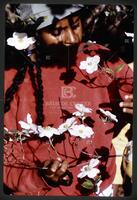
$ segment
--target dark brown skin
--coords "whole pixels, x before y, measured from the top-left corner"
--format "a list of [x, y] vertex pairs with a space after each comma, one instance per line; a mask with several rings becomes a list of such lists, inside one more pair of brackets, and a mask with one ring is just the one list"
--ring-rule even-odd
[[68, 164], [66, 160], [62, 161], [61, 160], [57, 158], [57, 160], [49, 160], [45, 161], [43, 169], [45, 170], [45, 172], [44, 176], [46, 176], [46, 179], [51, 182], [54, 183], [65, 183], [65, 185], [69, 184], [70, 180], [70, 178], [67, 172], [68, 172]]
[[120, 104], [119, 104], [122, 109], [123, 107], [123, 111], [124, 113], [133, 114], [133, 94], [129, 95], [126, 95], [125, 97], [125, 101], [124, 102], [120, 102]]
[[49, 30], [45, 28], [41, 33], [41, 37], [44, 44], [45, 43], [46, 46], [62, 44], [66, 46], [70, 46], [79, 43], [82, 39], [82, 26], [80, 18], [77, 16], [73, 16], [70, 18], [71, 17], [60, 20], [55, 24], [55, 27]]

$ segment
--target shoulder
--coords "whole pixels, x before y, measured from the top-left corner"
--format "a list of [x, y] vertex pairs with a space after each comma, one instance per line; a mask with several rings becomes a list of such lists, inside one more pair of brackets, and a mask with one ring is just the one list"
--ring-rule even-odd
[[13, 67], [10, 68], [5, 70], [4, 69], [4, 74], [5, 76], [9, 76], [10, 79], [10, 76], [14, 76], [17, 72], [17, 69]]
[[99, 44], [90, 42], [85, 42], [87, 43], [82, 43], [79, 45], [77, 57], [79, 62], [80, 61], [81, 62], [82, 60], [86, 60], [87, 57], [92, 57], [96, 55], [97, 55], [101, 58], [99, 59], [104, 62], [105, 61], [109, 60], [110, 56], [111, 58], [112, 51], [111, 53], [110, 49], [106, 48], [106, 47]]
[[9, 69], [4, 71], [4, 79], [5, 89], [6, 89], [11, 85], [14, 78], [17, 72], [17, 69], [13, 68], [11, 68]]
[[86, 51], [87, 50], [96, 52], [100, 52], [101, 50], [107, 53], [111, 52], [110, 51], [110, 49], [100, 44], [94, 43], [90, 41], [86, 41], [88, 42], [81, 43], [79, 46], [79, 48], [78, 52], [84, 51], [85, 53]]
[[129, 67], [125, 61], [120, 58], [117, 51], [113, 51], [106, 47], [99, 44], [90, 42], [85, 42], [87, 43], [81, 43], [78, 50], [78, 61], [81, 62], [82, 60], [86, 60], [87, 57], [91, 57], [97, 55], [100, 57], [100, 66], [103, 67], [110, 68], [115, 71], [120, 71], [128, 68], [131, 72], [132, 74], [132, 70], [129, 69]]

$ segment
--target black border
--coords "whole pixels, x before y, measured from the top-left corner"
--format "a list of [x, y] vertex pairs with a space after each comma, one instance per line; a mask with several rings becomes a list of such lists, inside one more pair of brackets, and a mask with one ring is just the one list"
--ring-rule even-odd
[[[41, 1], [35, 0], [1, 0], [0, 3], [0, 199], [3, 200], [13, 199], [18, 200], [18, 199], [25, 200], [37, 200], [37, 199], [41, 200], [43, 199], [54, 200], [55, 198], [63, 200], [68, 200], [81, 199], [81, 198], [86, 200], [87, 199], [119, 199], [124, 200], [122, 199], [132, 200], [137, 199], [137, 165], [136, 167], [137, 159], [137, 132], [136, 134], [137, 126], [136, 120], [137, 116], [137, 75], [137, 53], [136, 55], [137, 49], [137, 1], [135, 0], [39, 0]], [[3, 136], [2, 138], [3, 132], [3, 111], [4, 103], [3, 97], [4, 97], [3, 93], [4, 83], [4, 70], [5, 56], [4, 52], [5, 48], [5, 23], [5, 19], [4, 8], [7, 3], [44, 3], [63, 4], [67, 4], [76, 3], [96, 5], [97, 4], [125, 4], [133, 6], [134, 10], [134, 20], [135, 18], [134, 27], [134, 31], [135, 35], [134, 40], [134, 105], [133, 126], [133, 177], [133, 181], [132, 192], [131, 196], [127, 197], [94, 197], [80, 196], [76, 197], [70, 196], [71, 197], [65, 196], [56, 196], [58, 197], [52, 196], [15, 196], [5, 195], [3, 191]]]

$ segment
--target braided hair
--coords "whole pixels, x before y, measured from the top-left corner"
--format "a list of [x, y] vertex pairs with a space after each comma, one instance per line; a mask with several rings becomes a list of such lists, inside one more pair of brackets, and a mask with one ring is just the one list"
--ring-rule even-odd
[[15, 76], [11, 85], [7, 90], [5, 94], [5, 100], [4, 111], [5, 113], [9, 111], [10, 109], [10, 104], [13, 99], [14, 94], [16, 93], [18, 89], [20, 84], [23, 82], [26, 72], [27, 68], [26, 65], [22, 65], [22, 67], [21, 65], [16, 75]]
[[[10, 105], [16, 92], [18, 91], [20, 85], [23, 83], [27, 69], [28, 67], [28, 70], [32, 84], [34, 91], [34, 95], [36, 99], [36, 108], [37, 118], [36, 120], [37, 124], [42, 125], [43, 121], [44, 121], [43, 106], [43, 88], [41, 76], [41, 68], [39, 63], [35, 65], [29, 64], [28, 66], [26, 62], [25, 61], [24, 65], [20, 66], [17, 73], [16, 74], [11, 85], [7, 90], [5, 94], [5, 100], [4, 111], [5, 113], [9, 111], [10, 109]], [[34, 67], [32, 66], [36, 66], [37, 73], [36, 74], [36, 78], [34, 72]]]
[[37, 117], [36, 122], [38, 125], [42, 125], [44, 120], [43, 107], [43, 87], [41, 75], [41, 62], [38, 58], [36, 65], [35, 64], [36, 70], [36, 78], [34, 73], [34, 69], [33, 67], [29, 67], [29, 70], [28, 70], [32, 84], [34, 90], [34, 94], [36, 102], [36, 109]]

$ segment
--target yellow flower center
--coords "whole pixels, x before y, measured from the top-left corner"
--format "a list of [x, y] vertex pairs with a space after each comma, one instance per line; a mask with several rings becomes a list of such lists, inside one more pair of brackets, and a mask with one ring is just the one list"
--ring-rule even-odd
[[83, 129], [79, 129], [79, 133], [82, 134], [83, 134]]
[[92, 65], [92, 62], [88, 62], [88, 65]]
[[63, 127], [67, 129], [69, 126], [66, 124], [65, 123]]
[[50, 130], [51, 128], [52, 127], [48, 126], [44, 128], [47, 130]]

